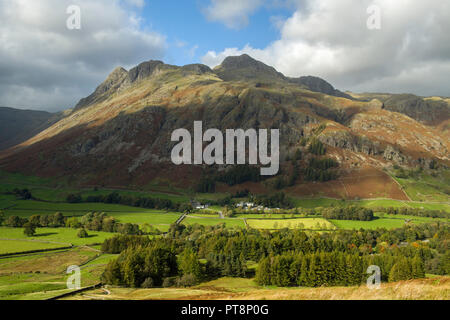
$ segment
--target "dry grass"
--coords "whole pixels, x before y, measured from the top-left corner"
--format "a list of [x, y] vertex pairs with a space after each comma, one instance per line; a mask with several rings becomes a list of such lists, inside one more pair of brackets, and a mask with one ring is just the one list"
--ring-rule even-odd
[[10, 274], [31, 273], [37, 272], [51, 274], [62, 274], [70, 265], [82, 265], [99, 253], [87, 248], [75, 248], [77, 249], [57, 253], [53, 252], [44, 254], [33, 255], [17, 258], [12, 258], [0, 260], [0, 275]]
[[208, 286], [201, 286], [191, 289], [178, 289], [174, 288], [164, 289], [140, 289], [108, 288], [110, 293], [109, 295], [102, 289], [90, 291], [70, 298], [76, 300], [92, 299], [147, 300], [450, 300], [450, 277], [437, 277], [432, 279], [426, 279], [407, 281], [382, 285], [380, 289], [371, 290], [364, 286], [358, 287], [308, 288], [289, 288], [267, 289], [259, 287], [254, 287], [249, 285], [247, 291], [233, 291], [228, 288], [212, 285], [212, 283]]

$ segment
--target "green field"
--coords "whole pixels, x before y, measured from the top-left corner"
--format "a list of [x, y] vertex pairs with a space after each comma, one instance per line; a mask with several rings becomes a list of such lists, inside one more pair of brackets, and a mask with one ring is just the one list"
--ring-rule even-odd
[[51, 179], [25, 175], [17, 173], [11, 173], [0, 170], [0, 193], [10, 192], [15, 188], [21, 189], [25, 188], [29, 189], [35, 198], [46, 201], [59, 202], [63, 202], [69, 194], [80, 194], [84, 197], [97, 195], [106, 195], [115, 192], [125, 196], [162, 198], [171, 200], [177, 203], [186, 202], [190, 199], [184, 194], [184, 190], [162, 186], [155, 184], [150, 184], [140, 190], [126, 190], [107, 188], [72, 188], [66, 179]]
[[390, 229], [399, 228], [405, 225], [404, 220], [396, 219], [378, 219], [371, 221], [361, 221], [339, 220], [330, 220], [334, 225], [340, 229], [346, 229], [351, 230], [353, 229], [358, 230], [362, 228], [365, 229], [371, 229], [373, 230], [379, 228], [383, 228]]
[[346, 229], [350, 230], [355, 229], [369, 229], [373, 230], [378, 228], [382, 228], [391, 229], [400, 228], [404, 226], [407, 219], [411, 223], [417, 224], [424, 223], [431, 223], [435, 221], [448, 221], [448, 219], [433, 218], [423, 217], [410, 216], [406, 215], [382, 215], [381, 218], [379, 213], [375, 215], [379, 218], [371, 221], [361, 221], [339, 220], [330, 220], [335, 226], [341, 229]]
[[0, 240], [0, 255], [5, 254], [17, 253], [24, 252], [50, 249], [61, 248], [68, 245], [59, 244], [57, 243], [41, 242], [36, 241], [16, 240]]
[[247, 219], [247, 223], [251, 228], [258, 229], [271, 229], [271, 230], [287, 228], [292, 229], [322, 230], [332, 230], [336, 227], [328, 221], [324, 219], [320, 218], [301, 218], [299, 219]]
[[35, 300], [39, 300], [51, 298], [64, 293], [71, 292], [67, 288], [66, 282], [68, 277], [66, 273], [67, 267], [71, 265], [77, 265], [81, 267], [81, 286], [84, 287], [98, 283], [100, 276], [103, 271], [104, 267], [110, 260], [117, 256], [102, 254], [89, 248], [75, 248], [70, 250], [25, 256], [0, 259], [0, 300], [14, 300], [18, 299]]
[[414, 178], [400, 178], [394, 177], [402, 186], [410, 198], [415, 201], [436, 201], [447, 202], [449, 201], [450, 187], [450, 170], [444, 170], [439, 172], [434, 176], [422, 173], [417, 173]]
[[209, 226], [213, 226], [221, 224], [225, 224], [227, 227], [231, 228], [236, 227], [241, 228], [245, 228], [245, 224], [243, 219], [229, 218], [223, 219], [211, 217], [212, 218], [204, 217], [188, 216], [183, 220], [182, 224], [189, 225], [199, 224]]
[[77, 246], [99, 243], [103, 243], [105, 239], [115, 236], [111, 233], [88, 231], [90, 237], [81, 239], [77, 237], [78, 229], [60, 228], [37, 228], [35, 237], [27, 237], [23, 232], [23, 228], [18, 228], [0, 227], [0, 238], [3, 239], [26, 240], [32, 240], [42, 242], [51, 242], [58, 243], [59, 247], [71, 244]]
[[348, 200], [344, 201], [335, 199], [321, 198], [312, 199], [302, 198], [293, 198], [294, 203], [297, 207], [310, 209], [315, 208], [321, 207], [338, 206], [345, 206], [352, 205], [361, 206], [369, 208], [378, 208], [380, 207], [387, 208], [391, 207], [398, 208], [404, 207], [421, 208], [428, 210], [443, 210], [450, 213], [449, 195], [443, 202], [430, 202], [410, 201], [406, 201], [387, 199], [378, 199], [356, 200]]
[[[279, 219], [292, 218], [292, 215], [293, 214], [236, 214], [235, 217], [237, 218], [256, 219]], [[303, 218], [307, 215], [303, 215], [299, 214], [300, 215], [294, 215], [293, 217], [296, 218]]]

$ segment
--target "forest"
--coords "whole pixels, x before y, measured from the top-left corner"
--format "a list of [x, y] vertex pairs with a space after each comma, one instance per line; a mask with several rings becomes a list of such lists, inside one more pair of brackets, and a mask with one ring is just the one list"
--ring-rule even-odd
[[323, 234], [284, 229], [275, 232], [252, 230], [228, 230], [224, 226], [172, 225], [166, 237], [152, 239], [133, 236], [118, 236], [105, 242], [101, 250], [106, 253], [120, 253], [119, 257], [109, 263], [103, 276], [105, 283], [129, 287], [191, 286], [201, 282], [225, 276], [230, 277], [254, 277], [256, 272], [248, 267], [248, 261], [257, 262], [256, 281], [262, 285], [315, 287], [320, 286], [349, 286], [361, 284], [367, 279], [366, 268], [372, 264], [380, 267], [383, 281], [392, 282], [425, 277], [425, 273], [442, 274], [450, 274], [449, 228], [447, 224], [438, 222], [432, 224], [412, 225], [397, 229], [389, 230], [384, 229], [352, 231], [340, 230]]

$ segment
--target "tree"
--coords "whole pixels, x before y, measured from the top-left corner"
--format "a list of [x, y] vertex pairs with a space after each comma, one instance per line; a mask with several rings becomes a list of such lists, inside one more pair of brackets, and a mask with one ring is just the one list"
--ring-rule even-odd
[[72, 228], [77, 229], [81, 227], [81, 223], [79, 222], [77, 217], [72, 217], [67, 219], [65, 224], [67, 228]]
[[189, 274], [195, 277], [196, 281], [200, 280], [202, 273], [201, 265], [197, 255], [192, 249], [188, 248], [184, 250], [184, 251], [180, 257], [180, 261], [179, 268], [183, 275], [187, 275]]
[[19, 218], [21, 217], [15, 216], [9, 216], [5, 223], [6, 226], [16, 228], [22, 227], [26, 221], [26, 220]]
[[425, 269], [424, 264], [422, 260], [418, 254], [416, 254], [414, 258], [412, 260], [411, 265], [412, 277], [415, 279], [425, 278]]
[[316, 272], [318, 268], [317, 265], [319, 262], [319, 258], [317, 254], [312, 254], [310, 260], [309, 268], [308, 273], [307, 286], [311, 287], [315, 287], [319, 285], [320, 285], [317, 280], [317, 272]]
[[49, 218], [49, 226], [54, 227], [61, 227], [65, 225], [64, 222], [64, 217], [62, 213], [58, 212], [51, 216]]
[[36, 229], [34, 225], [29, 222], [27, 222], [24, 226], [24, 234], [29, 237], [31, 237], [35, 235], [36, 231]]
[[34, 215], [30, 217], [29, 220], [30, 223], [35, 226], [40, 226], [40, 217], [41, 219], [40, 215]]
[[5, 221], [5, 216], [3, 211], [0, 210], [0, 226], [3, 225], [4, 219]]
[[412, 278], [412, 274], [410, 266], [406, 257], [399, 257], [398, 262], [394, 264], [389, 274], [389, 282], [394, 282], [413, 279]]
[[194, 275], [190, 274], [186, 274], [184, 275], [178, 279], [177, 284], [178, 287], [190, 287], [196, 285], [198, 280], [197, 279]]
[[81, 195], [77, 194], [69, 194], [66, 198], [66, 202], [71, 203], [80, 203], [82, 202], [82, 198]]
[[308, 149], [309, 152], [316, 155], [323, 155], [326, 153], [326, 149], [324, 145], [320, 140], [316, 139], [314, 139], [311, 143]]
[[302, 258], [300, 270], [300, 274], [297, 283], [300, 286], [307, 286], [309, 285], [308, 278], [308, 261], [306, 257], [304, 255]]
[[49, 224], [49, 216], [47, 215], [43, 215], [40, 217], [40, 221], [39, 225], [42, 227], [47, 227]]
[[256, 273], [256, 282], [260, 285], [270, 285], [271, 283], [271, 274], [270, 276], [271, 271], [271, 267], [269, 258], [265, 257], [259, 263]]
[[143, 288], [153, 288], [154, 286], [154, 282], [152, 278], [150, 277], [149, 277], [145, 279], [141, 286]]
[[86, 229], [83, 228], [79, 230], [78, 235], [77, 233], [78, 238], [88, 238], [88, 234], [86, 230]]

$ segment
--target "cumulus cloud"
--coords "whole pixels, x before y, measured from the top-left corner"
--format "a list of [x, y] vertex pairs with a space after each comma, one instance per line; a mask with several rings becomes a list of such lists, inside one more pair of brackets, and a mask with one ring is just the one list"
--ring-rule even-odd
[[256, 11], [259, 7], [263, 5], [264, 0], [211, 0], [210, 5], [204, 9], [204, 13], [208, 20], [220, 22], [225, 24], [228, 28], [235, 29], [240, 29], [248, 25], [249, 21], [249, 15]]
[[[422, 1], [408, 0], [399, 1], [383, 0], [304, 0], [292, 16], [280, 24], [280, 38], [264, 48], [254, 48], [250, 45], [240, 48], [228, 48], [220, 52], [210, 51], [201, 60], [212, 67], [221, 63], [226, 56], [246, 53], [276, 68], [288, 76], [313, 75], [325, 78], [341, 89], [348, 89], [357, 91], [411, 92], [423, 95], [441, 95], [450, 96], [450, 72], [450, 44], [447, 33], [450, 28], [450, 2], [437, 0]], [[368, 14], [367, 8], [375, 3], [381, 10], [381, 30], [368, 30], [367, 25]]]
[[[21, 0], [5, 0], [0, 2], [0, 20], [3, 24], [0, 28], [0, 105], [31, 109], [62, 110], [73, 106], [78, 99], [90, 93], [106, 76], [116, 66], [130, 67], [145, 60], [162, 58], [166, 50], [166, 38], [162, 35], [142, 28], [140, 15], [129, 8], [141, 8], [145, 3], [140, 0], [99, 0], [95, 1], [83, 0], [41, 0], [37, 1]], [[66, 12], [67, 7], [73, 4], [81, 8], [81, 30], [69, 30], [65, 25], [69, 16]]]
[[143, 8], [145, 5], [145, 1], [143, 0], [126, 0], [127, 3], [133, 6], [135, 6], [139, 8]]

